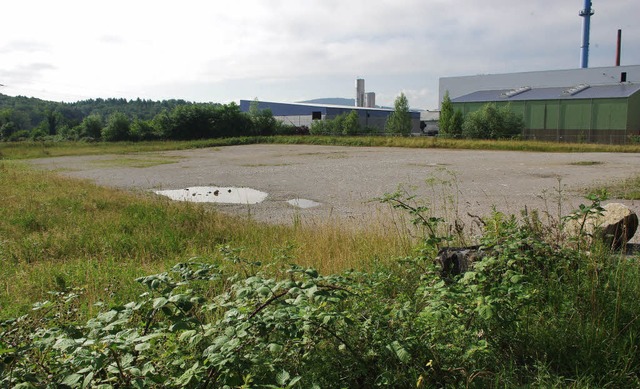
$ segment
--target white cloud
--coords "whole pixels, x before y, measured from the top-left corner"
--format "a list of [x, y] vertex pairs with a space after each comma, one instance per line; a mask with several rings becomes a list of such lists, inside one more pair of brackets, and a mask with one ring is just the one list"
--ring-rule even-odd
[[[3, 6], [5, 17], [0, 25], [0, 83], [7, 85], [2, 92], [30, 94], [40, 97], [46, 93], [68, 96], [66, 100], [91, 97], [141, 97], [157, 99], [179, 98], [220, 102], [262, 96], [285, 101], [321, 97], [353, 97], [353, 80], [357, 75], [367, 79], [367, 89], [377, 92], [379, 104], [390, 105], [400, 91], [405, 91], [413, 107], [436, 108], [438, 77], [445, 76], [579, 67], [581, 20], [578, 16], [582, 1], [541, 0], [534, 2], [515, 2], [511, 0], [461, 0], [454, 2], [442, 0], [381, 0], [376, 2], [360, 0], [238, 0], [233, 2], [145, 0], [107, 2], [23, 0]], [[640, 64], [640, 53], [632, 48], [640, 47], [640, 25], [636, 20], [640, 5], [636, 0], [619, 0], [615, 2], [594, 1], [595, 14], [592, 21], [590, 66], [608, 66], [614, 63], [616, 30], [623, 28], [623, 64]], [[34, 64], [49, 64], [48, 68], [29, 68]]]

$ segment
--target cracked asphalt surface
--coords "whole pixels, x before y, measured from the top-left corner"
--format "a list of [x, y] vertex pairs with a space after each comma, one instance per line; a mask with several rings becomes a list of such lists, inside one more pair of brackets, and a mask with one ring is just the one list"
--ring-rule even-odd
[[[250, 216], [258, 220], [273, 223], [290, 223], [296, 220], [314, 221], [334, 218], [359, 224], [370, 223], [390, 211], [389, 206], [372, 200], [403, 187], [407, 192], [428, 203], [437, 215], [449, 218], [456, 216], [467, 221], [474, 219], [469, 215], [486, 216], [494, 209], [507, 213], [519, 213], [523, 208], [547, 210], [556, 217], [560, 203], [562, 215], [568, 213], [582, 203], [589, 203], [584, 198], [584, 189], [632, 177], [640, 172], [640, 156], [636, 154], [616, 153], [546, 153], [506, 151], [460, 150], [295, 145], [247, 145], [215, 148], [120, 155], [61, 157], [32, 160], [33, 164], [45, 169], [53, 169], [64, 175], [93, 181], [100, 185], [139, 191], [186, 188], [193, 186], [246, 187], [269, 193], [266, 200], [256, 205], [236, 205], [216, 204], [212, 206], [223, 212]], [[297, 198], [312, 200], [322, 205], [305, 209], [292, 206], [286, 201]], [[622, 202], [639, 212], [638, 201], [608, 200]]]

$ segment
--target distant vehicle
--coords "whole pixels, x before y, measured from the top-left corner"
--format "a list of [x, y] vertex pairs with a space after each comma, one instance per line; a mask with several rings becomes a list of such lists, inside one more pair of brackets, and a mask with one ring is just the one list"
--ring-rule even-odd
[[437, 136], [439, 132], [439, 129], [437, 125], [437, 122], [433, 121], [426, 121], [422, 120], [420, 123], [420, 128], [423, 135], [428, 136]]

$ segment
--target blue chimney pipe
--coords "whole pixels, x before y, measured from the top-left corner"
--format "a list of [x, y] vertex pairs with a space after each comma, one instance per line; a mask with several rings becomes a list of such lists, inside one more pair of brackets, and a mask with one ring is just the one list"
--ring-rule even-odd
[[588, 68], [589, 45], [590, 25], [590, 17], [594, 14], [594, 10], [591, 8], [592, 4], [590, 0], [585, 0], [584, 5], [584, 9], [580, 11], [579, 15], [584, 18], [583, 21], [582, 44], [581, 49], [581, 68]]

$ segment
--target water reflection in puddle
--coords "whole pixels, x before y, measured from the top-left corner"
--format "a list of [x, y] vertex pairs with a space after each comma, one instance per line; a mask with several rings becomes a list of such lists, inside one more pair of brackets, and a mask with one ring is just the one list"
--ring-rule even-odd
[[289, 200], [287, 201], [290, 205], [305, 209], [315, 207], [321, 205], [320, 203], [311, 200], [305, 199], [296, 198], [296, 199]]
[[256, 204], [262, 202], [267, 198], [268, 194], [251, 188], [221, 187], [189, 187], [189, 188], [170, 190], [163, 190], [155, 191], [156, 194], [162, 195], [178, 201], [201, 202], [223, 203], [232, 204]]

